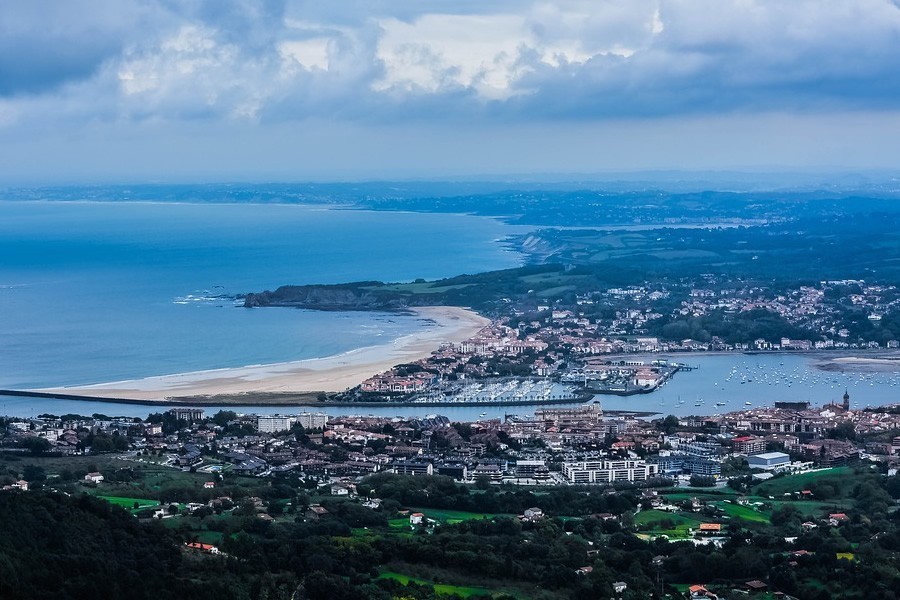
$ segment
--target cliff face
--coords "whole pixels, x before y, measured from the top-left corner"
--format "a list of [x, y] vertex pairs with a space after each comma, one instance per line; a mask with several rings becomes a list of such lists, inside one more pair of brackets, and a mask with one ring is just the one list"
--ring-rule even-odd
[[282, 286], [275, 290], [245, 295], [244, 307], [285, 306], [323, 310], [401, 310], [410, 306], [422, 305], [415, 297], [381, 291], [374, 287], [383, 285], [366, 282], [365, 284], [332, 286], [315, 285], [301, 286]]

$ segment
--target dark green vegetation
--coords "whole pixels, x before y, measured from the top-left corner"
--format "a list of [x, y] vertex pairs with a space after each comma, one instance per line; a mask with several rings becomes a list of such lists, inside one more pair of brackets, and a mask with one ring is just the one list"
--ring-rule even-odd
[[796, 284], [808, 281], [861, 278], [897, 281], [898, 269], [895, 250], [900, 244], [900, 234], [897, 229], [900, 214], [900, 205], [889, 210], [811, 215], [801, 209], [791, 220], [750, 226], [695, 228], [680, 229], [661, 227], [645, 231], [559, 230], [545, 229], [518, 239], [521, 248], [548, 261], [570, 264], [620, 264], [652, 281], [660, 277], [689, 277], [704, 273], [754, 279], [784, 281]]
[[0, 494], [0, 597], [37, 599], [112, 598], [176, 598], [189, 597], [212, 598], [209, 592], [219, 587], [214, 581], [198, 584], [185, 577], [171, 577], [181, 568], [182, 560], [176, 539], [160, 528], [141, 524], [126, 511], [86, 495], [70, 498], [61, 494], [12, 492]]
[[[840, 468], [794, 477], [779, 477], [752, 487], [744, 497], [733, 490], [660, 490], [665, 502], [679, 507], [674, 513], [646, 507], [639, 491], [573, 487], [533, 489], [491, 486], [481, 490], [440, 477], [373, 476], [360, 483], [358, 492], [382, 498], [382, 507], [373, 511], [347, 498], [333, 498], [260, 480], [249, 480], [245, 491], [279, 507], [273, 520], [260, 519], [254, 506], [238, 499], [233, 509], [139, 521], [120, 505], [138, 499], [116, 493], [119, 483], [88, 490], [111, 498], [112, 504], [73, 489], [72, 497], [52, 492], [2, 492], [0, 500], [0, 598], [74, 598], [91, 597], [267, 599], [514, 598], [552, 599], [612, 597], [612, 582], [623, 581], [629, 585], [622, 598], [673, 597], [686, 585], [699, 584], [725, 592], [751, 579], [762, 579], [775, 589], [803, 598], [895, 598], [900, 585], [900, 518], [890, 494], [900, 497], [900, 484], [870, 469]], [[721, 548], [676, 542], [703, 523], [721, 523], [725, 542]], [[6, 469], [40, 466], [52, 472], [51, 459], [35, 457], [7, 463]], [[186, 540], [215, 544], [227, 555], [215, 556], [184, 548]], [[526, 523], [514, 516], [531, 507], [540, 507], [547, 517]], [[839, 507], [849, 520], [835, 527], [827, 525], [827, 515]], [[314, 519], [305, 508], [318, 501], [329, 512]], [[423, 512], [425, 524], [410, 526], [408, 512]], [[195, 488], [184, 500], [202, 500], [205, 490]], [[803, 500], [799, 491], [816, 489], [816, 500]], [[800, 524], [811, 519], [819, 526], [807, 531]], [[783, 538], [798, 537], [793, 546]], [[589, 574], [575, 572], [591, 566]]]
[[661, 490], [660, 495], [667, 506], [675, 506], [675, 510], [648, 509], [635, 514], [634, 523], [639, 535], [647, 539], [657, 536], [666, 536], [669, 540], [690, 539], [702, 523], [718, 523], [727, 528], [739, 526], [758, 531], [768, 530], [770, 525], [791, 529], [795, 535], [801, 532], [800, 523], [805, 520], [815, 520], [829, 514], [843, 512], [862, 503], [865, 510], [888, 511], [890, 503], [888, 496], [876, 494], [878, 506], [870, 506], [871, 494], [865, 485], [860, 493], [860, 485], [873, 482], [872, 473], [866, 470], [855, 470], [849, 467], [838, 467], [789, 476], [780, 475], [768, 481], [752, 485], [741, 494], [730, 487], [719, 489], [696, 488], [688, 491], [680, 489]]
[[[825, 280], [861, 279], [893, 285], [900, 283], [900, 203], [849, 199], [839, 201], [797, 201], [779, 213], [784, 217], [753, 226], [709, 228], [662, 228], [639, 231], [614, 231], [558, 229], [539, 230], [511, 241], [533, 264], [515, 269], [453, 277], [437, 281], [400, 284], [363, 282], [334, 285], [283, 286], [274, 291], [247, 294], [245, 306], [294, 306], [319, 309], [392, 310], [428, 305], [470, 306], [489, 315], [509, 314], [511, 309], [532, 310], [543, 303], [568, 308], [575, 306], [577, 296], [613, 287], [650, 284], [670, 291], [672, 296], [653, 305], [664, 316], [648, 324], [644, 333], [677, 340], [689, 338], [707, 342], [714, 335], [730, 343], [745, 342], [760, 338], [773, 341], [783, 337], [813, 340], [818, 333], [801, 329], [775, 313], [761, 310], [736, 314], [716, 310], [701, 317], [671, 317], [671, 310], [679, 305], [692, 287], [765, 289], [767, 298]], [[869, 313], [842, 299], [854, 293], [852, 285], [833, 290], [833, 301], [840, 315], [838, 327], [848, 329], [850, 337], [883, 342], [900, 338], [900, 314], [889, 312], [876, 324], [867, 318]], [[593, 308], [577, 307], [590, 318], [621, 307], [597, 304]], [[767, 216], [768, 205], [759, 209]]]
[[[46, 486], [77, 493], [85, 492], [92, 495], [127, 498], [131, 501], [112, 502], [133, 510], [135, 500], [140, 504], [158, 503], [162, 501], [178, 502], [199, 501], [205, 502], [216, 496], [228, 495], [238, 500], [256, 493], [260, 485], [259, 479], [235, 476], [226, 472], [224, 478], [215, 489], [204, 489], [204, 482], [216, 480], [215, 475], [188, 472], [157, 464], [152, 461], [164, 459], [151, 456], [142, 457], [143, 463], [107, 455], [63, 457], [23, 457], [7, 454], [0, 454], [0, 482], [6, 484], [26, 475], [33, 487]], [[99, 470], [106, 478], [101, 485], [83, 485], [83, 475]], [[267, 488], [266, 495], [271, 495], [273, 488]]]

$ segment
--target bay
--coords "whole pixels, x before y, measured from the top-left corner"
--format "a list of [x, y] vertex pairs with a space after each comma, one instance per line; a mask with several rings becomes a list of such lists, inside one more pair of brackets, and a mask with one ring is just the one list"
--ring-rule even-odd
[[416, 318], [379, 313], [306, 311], [290, 309], [243, 309], [224, 296], [273, 288], [286, 284], [333, 283], [364, 280], [405, 281], [436, 278], [517, 266], [522, 257], [502, 247], [510, 229], [498, 221], [474, 216], [338, 210], [299, 205], [123, 202], [0, 201], [0, 388], [17, 389], [95, 383], [190, 371], [271, 363], [335, 355], [358, 348], [381, 344], [416, 331], [427, 324]]

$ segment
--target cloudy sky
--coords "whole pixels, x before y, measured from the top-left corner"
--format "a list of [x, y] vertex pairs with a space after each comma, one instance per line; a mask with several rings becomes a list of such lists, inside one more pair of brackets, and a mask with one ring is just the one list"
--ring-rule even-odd
[[254, 1], [4, 0], [0, 2], [0, 180], [13, 182], [233, 180], [438, 177], [544, 173], [594, 173], [656, 169], [718, 170], [893, 169], [900, 154], [900, 2], [888, 0], [553, 0], [403, 0]]

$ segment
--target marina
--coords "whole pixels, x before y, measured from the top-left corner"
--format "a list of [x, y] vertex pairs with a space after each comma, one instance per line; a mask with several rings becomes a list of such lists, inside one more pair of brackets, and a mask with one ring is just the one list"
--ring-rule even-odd
[[476, 404], [513, 406], [518, 405], [550, 404], [580, 402], [591, 399], [592, 394], [583, 392], [578, 386], [541, 379], [521, 379], [508, 378], [499, 380], [485, 381], [440, 386], [431, 392], [417, 396], [409, 401], [413, 404], [444, 405], [471, 405]]
[[[679, 372], [653, 393], [632, 396], [596, 395], [591, 399], [600, 403], [605, 413], [628, 412], [678, 416], [720, 414], [752, 407], [773, 406], [776, 401], [809, 402], [813, 406], [839, 401], [845, 390], [851, 395], [853, 408], [897, 403], [900, 398], [900, 373], [890, 370], [878, 372], [826, 371], [821, 369], [823, 354], [763, 354], [755, 355], [724, 353], [689, 356], [692, 371]], [[574, 406], [584, 403], [581, 399], [569, 402], [563, 395], [572, 391], [558, 384], [547, 389], [546, 382], [506, 389], [483, 384], [469, 388], [461, 387], [459, 393], [475, 402], [454, 402], [375, 406], [335, 405], [316, 407], [331, 415], [413, 416], [439, 412], [452, 420], [471, 421], [504, 417], [509, 414], [530, 414], [541, 406], [540, 400], [547, 397], [547, 405]], [[47, 412], [55, 414], [75, 413], [88, 414], [96, 413], [142, 417], [161, 409], [157, 406], [51, 398], [31, 398], [0, 395], [0, 414], [32, 416]], [[204, 410], [211, 414], [221, 409], [268, 414], [282, 413], [291, 408], [282, 406], [230, 405], [205, 405]], [[519, 396], [537, 399], [538, 404], [523, 406], [501, 402], [500, 389], [509, 398]]]

